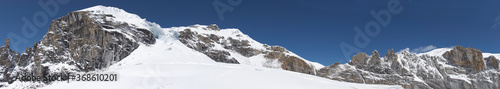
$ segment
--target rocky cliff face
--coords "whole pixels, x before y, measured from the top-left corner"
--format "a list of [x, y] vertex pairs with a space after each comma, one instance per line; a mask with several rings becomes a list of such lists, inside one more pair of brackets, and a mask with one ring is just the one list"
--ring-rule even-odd
[[105, 68], [117, 62], [126, 57], [137, 48], [141, 43], [146, 45], [155, 43], [155, 38], [149, 28], [139, 28], [129, 23], [114, 21], [115, 16], [111, 14], [103, 14], [95, 13], [92, 11], [76, 11], [53, 21], [50, 25], [48, 32], [42, 39], [31, 47], [26, 48], [26, 50], [20, 54], [9, 49], [9, 40], [7, 40], [6, 45], [0, 48], [0, 61], [3, 74], [2, 80], [6, 81], [12, 75], [29, 73], [39, 76], [43, 76], [51, 74], [78, 72], [86, 72], [95, 70]]
[[[216, 46], [213, 44], [218, 43], [220, 43], [220, 39], [226, 39], [222, 37], [222, 38], [212, 34], [204, 36], [191, 31], [190, 29], [186, 29], [183, 31], [179, 32], [180, 36], [179, 34], [180, 41], [189, 47], [197, 51], [201, 52], [205, 54], [213, 60], [217, 62], [232, 63], [239, 64], [239, 63], [234, 57], [230, 57], [230, 53], [226, 51], [221, 50], [211, 49], [210, 48]], [[248, 46], [248, 44], [243, 44], [240, 42], [232, 42], [238, 46]], [[218, 30], [216, 29], [207, 29], [210, 30]]]
[[19, 58], [19, 53], [10, 49], [10, 40], [8, 39], [6, 39], [5, 45], [0, 47], [0, 75], [3, 77], [0, 81], [9, 81], [6, 78], [10, 77], [12, 75], [8, 72], [11, 71], [16, 65], [16, 63]]
[[[354, 56], [348, 64], [336, 64], [321, 69], [318, 74], [319, 76], [336, 80], [351, 82], [373, 84], [378, 84], [401, 85], [405, 88], [412, 89], [432, 89], [430, 88], [439, 89], [500, 89], [500, 81], [498, 76], [500, 73], [500, 69], [498, 69], [498, 59], [494, 58], [494, 56], [482, 59], [482, 54], [480, 50], [471, 48], [465, 48], [458, 46], [452, 49], [434, 50], [437, 51], [444, 51], [442, 52], [432, 52], [419, 54], [409, 53], [407, 50], [400, 53], [394, 53], [394, 50], [389, 50], [385, 57], [379, 58], [378, 52], [374, 51], [371, 56], [370, 56], [365, 53], [360, 53]], [[436, 54], [430, 54], [432, 53], [438, 53]]]
[[443, 54], [443, 57], [450, 60], [452, 64], [463, 67], [467, 69], [467, 72], [471, 72], [474, 73], [485, 70], [486, 68], [485, 64], [483, 60], [482, 53], [479, 49], [475, 49], [468, 47], [469, 48], [464, 48], [460, 46], [456, 46], [454, 49]]

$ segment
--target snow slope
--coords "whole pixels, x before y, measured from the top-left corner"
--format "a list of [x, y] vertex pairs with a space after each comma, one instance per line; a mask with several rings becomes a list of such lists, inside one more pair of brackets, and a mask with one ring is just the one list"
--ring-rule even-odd
[[[164, 29], [165, 35], [160, 37], [155, 44], [150, 46], [142, 45], [128, 57], [107, 69], [96, 73], [117, 73], [120, 79], [116, 82], [59, 82], [43, 87], [46, 89], [64, 89], [68, 88], [79, 89], [135, 89], [333, 89], [331, 88], [340, 89], [401, 89], [401, 86], [377, 85], [359, 84], [336, 81], [307, 74], [298, 73], [290, 71], [246, 65], [219, 63], [213, 61], [208, 57], [203, 54], [189, 48], [175, 38], [175, 31]], [[22, 83], [16, 82], [15, 85], [22, 85]], [[8, 86], [12, 88], [16, 86]]]

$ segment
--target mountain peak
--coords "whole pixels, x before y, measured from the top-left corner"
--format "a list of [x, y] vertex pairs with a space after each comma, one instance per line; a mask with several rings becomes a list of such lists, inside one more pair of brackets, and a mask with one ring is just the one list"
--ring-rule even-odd
[[[146, 20], [135, 14], [130, 13], [122, 9], [115, 7], [99, 5], [76, 11], [77, 12], [81, 11], [88, 12], [91, 14], [96, 15], [103, 15], [111, 17], [112, 18], [94, 18], [98, 21], [104, 21], [99, 19], [104, 19], [123, 23], [127, 23], [134, 27], [146, 29], [151, 28], [151, 27]], [[150, 21], [149, 23], [151, 23]]]
[[80, 10], [77, 11], [97, 11], [112, 12], [127, 12], [124, 10], [116, 7], [106, 6], [101, 5], [98, 5], [84, 9]]

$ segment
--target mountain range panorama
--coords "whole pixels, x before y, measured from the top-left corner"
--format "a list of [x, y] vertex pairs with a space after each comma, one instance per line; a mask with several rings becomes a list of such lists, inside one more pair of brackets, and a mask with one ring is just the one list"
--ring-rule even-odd
[[[411, 53], [407, 51], [396, 52], [392, 49], [382, 58], [376, 49], [370, 56], [366, 53], [360, 53], [353, 56], [350, 62], [345, 64], [335, 63], [329, 66], [324, 66], [318, 63], [309, 61], [290, 51], [284, 47], [267, 45], [254, 40], [237, 29], [222, 29], [215, 25], [196, 25], [181, 27], [162, 28], [158, 24], [147, 21], [134, 14], [129, 13], [114, 7], [96, 6], [69, 13], [65, 16], [58, 18], [51, 23], [48, 31], [42, 39], [24, 51], [20, 53], [10, 49], [10, 40], [6, 39], [5, 45], [0, 47], [0, 67], [1, 75], [0, 82], [8, 82], [0, 87], [6, 87], [13, 83], [10, 78], [18, 74], [34, 74], [38, 76], [43, 76], [64, 73], [82, 73], [104, 70], [111, 66], [116, 65], [129, 56], [142, 45], [147, 46], [156, 44], [165, 37], [179, 41], [185, 46], [200, 53], [205, 55], [213, 61], [217, 62], [261, 67], [285, 70], [307, 74], [340, 81], [369, 84], [401, 85], [405, 89], [444, 89], [448, 88], [455, 89], [500, 89], [500, 74], [498, 54], [482, 53], [481, 50], [468, 47], [457, 46], [453, 48], [444, 48], [436, 49], [426, 53]], [[53, 82], [44, 82], [44, 84], [50, 84]], [[165, 33], [164, 29], [167, 29], [169, 33]]]

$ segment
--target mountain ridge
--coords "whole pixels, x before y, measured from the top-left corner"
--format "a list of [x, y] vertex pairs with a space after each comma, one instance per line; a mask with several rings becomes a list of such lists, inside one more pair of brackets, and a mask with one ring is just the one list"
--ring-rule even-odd
[[461, 46], [457, 46], [453, 48], [440, 48], [424, 53], [410, 53], [409, 50], [404, 50], [395, 54], [393, 50], [389, 50], [385, 57], [379, 57], [376, 49], [370, 56], [365, 53], [360, 53], [354, 56], [350, 62], [345, 64], [337, 63], [321, 69], [319, 76], [335, 80], [360, 83], [373, 84], [387, 84], [392, 85], [394, 84], [401, 85], [405, 88], [412, 89], [431, 88], [444, 89], [442, 88], [463, 89], [495, 89], [499, 88], [498, 84], [500, 79], [495, 77], [500, 74], [500, 69], [496, 66], [500, 65], [494, 55], [488, 55], [488, 57], [480, 57], [484, 54], [480, 50], [471, 48], [465, 48]]
[[[1, 81], [9, 83], [1, 85], [10, 87], [24, 84], [19, 82], [7, 80], [14, 75], [24, 73], [32, 73], [42, 76], [61, 73], [84, 73], [100, 71], [108, 72], [115, 71], [126, 73], [133, 73], [133, 68], [144, 68], [139, 66], [153, 67], [160, 64], [154, 62], [164, 62], [168, 65], [220, 65], [224, 67], [236, 67], [229, 64], [237, 64], [250, 67], [245, 67], [253, 70], [248, 72], [253, 73], [261, 71], [269, 71], [286, 70], [330, 79], [349, 82], [373, 84], [401, 85], [405, 88], [444, 88], [462, 84], [465, 86], [457, 86], [452, 88], [498, 88], [498, 85], [492, 85], [487, 81], [478, 81], [488, 87], [479, 87], [474, 85], [475, 79], [487, 79], [484, 77], [499, 75], [493, 68], [498, 68], [498, 54], [484, 53], [480, 51], [469, 51], [473, 48], [456, 48], [463, 51], [453, 51], [445, 59], [442, 54], [455, 49], [447, 48], [436, 49], [429, 52], [416, 54], [405, 51], [395, 53], [394, 50], [389, 50], [385, 57], [381, 57], [377, 49], [370, 55], [363, 53], [355, 55], [349, 63], [344, 64], [336, 63], [326, 67], [318, 63], [307, 60], [281, 46], [272, 46], [255, 41], [249, 36], [237, 29], [222, 29], [215, 25], [197, 25], [163, 28], [158, 24], [141, 19], [138, 15], [129, 13], [122, 9], [100, 5], [69, 13], [68, 15], [53, 21], [49, 30], [43, 38], [32, 47], [27, 48], [25, 52], [20, 53], [10, 50], [7, 38], [5, 46], [0, 47], [0, 65], [3, 71]], [[489, 57], [474, 57], [473, 63], [458, 63], [469, 59], [462, 57], [456, 59], [452, 58], [472, 53]], [[450, 64], [447, 60], [454, 60], [460, 67]], [[45, 82], [41, 84], [34, 84], [41, 86], [49, 85], [54, 82]], [[483, 61], [484, 65], [476, 66], [476, 61]], [[468, 78], [468, 73], [477, 74], [471, 76], [474, 78]], [[454, 84], [446, 83], [448, 78]], [[316, 80], [316, 77], [304, 77]], [[230, 63], [228, 64], [219, 64], [215, 62]], [[420, 67], [426, 67], [432, 70], [427, 70]], [[443, 71], [453, 73], [457, 74], [442, 73]], [[472, 70], [466, 69], [474, 66]], [[138, 59], [148, 60], [143, 62]], [[454, 70], [446, 70], [450, 67]], [[124, 74], [128, 76], [138, 76], [133, 75]], [[443, 77], [444, 74], [451, 77]], [[199, 78], [202, 75], [194, 75]], [[432, 80], [434, 78], [444, 80]], [[269, 70], [260, 68], [271, 68]], [[167, 58], [161, 55], [168, 55]], [[425, 73], [435, 73], [426, 75]]]

